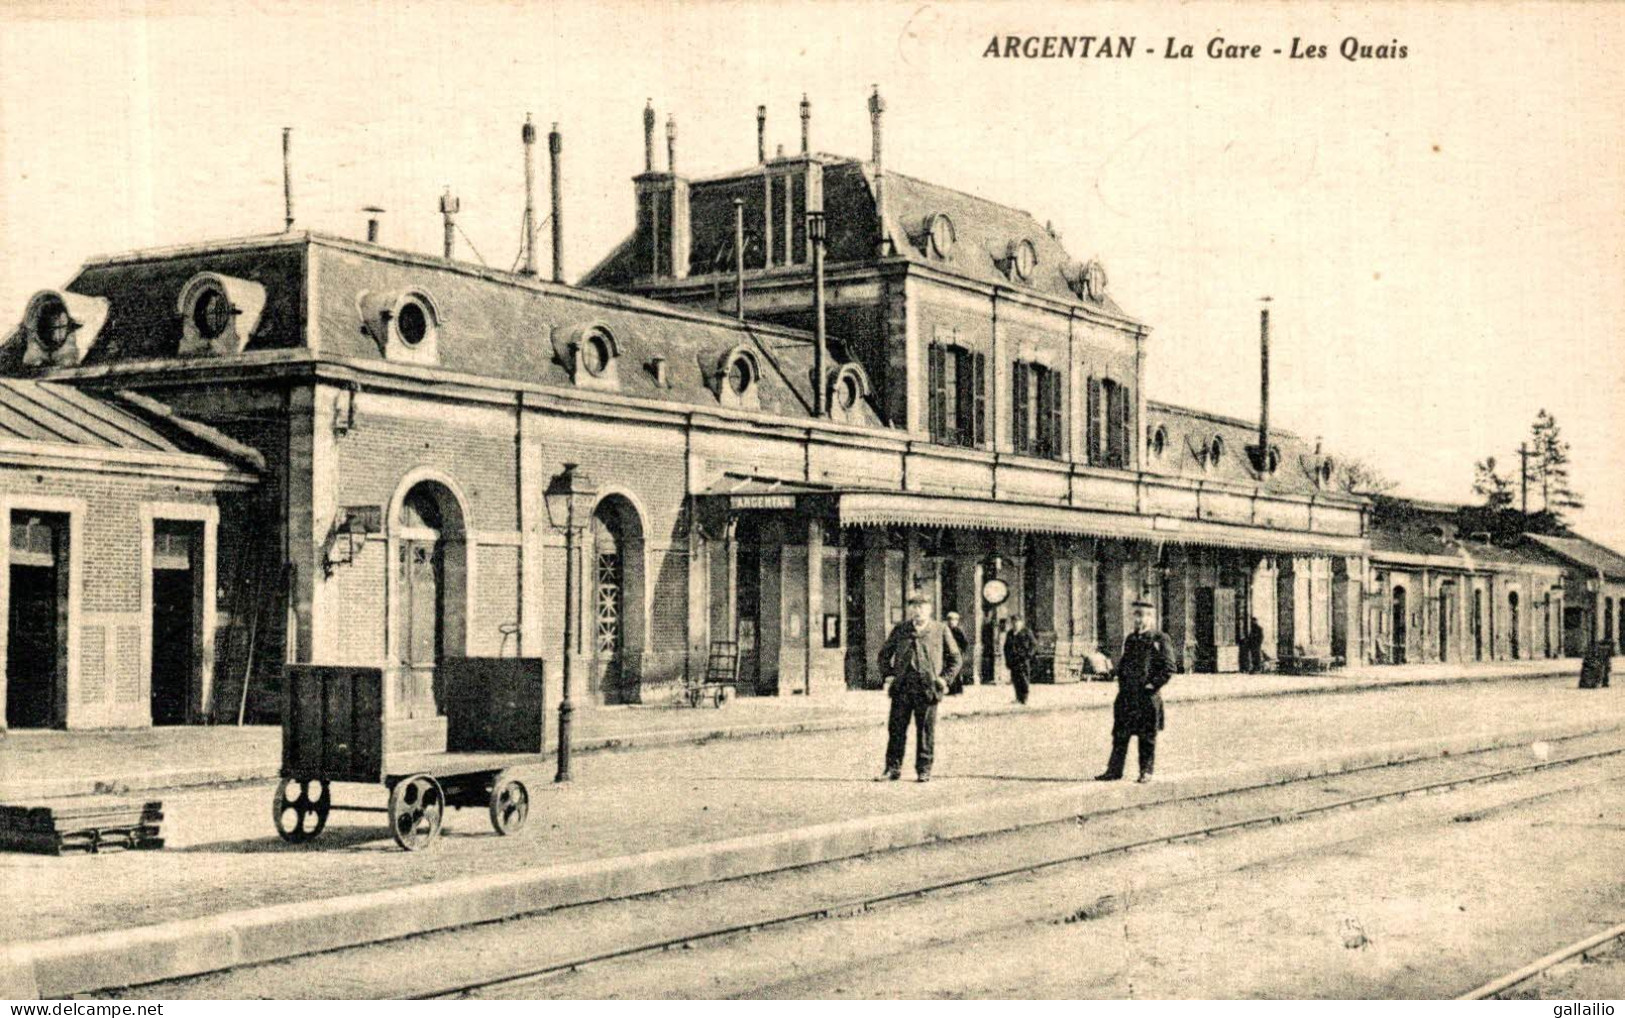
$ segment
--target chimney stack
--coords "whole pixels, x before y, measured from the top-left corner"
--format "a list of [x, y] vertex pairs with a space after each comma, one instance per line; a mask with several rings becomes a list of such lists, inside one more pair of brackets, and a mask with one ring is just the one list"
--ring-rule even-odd
[[801, 152], [804, 156], [810, 153], [810, 103], [806, 94], [804, 92], [800, 105], [801, 131]]
[[767, 161], [765, 135], [766, 105], [758, 105], [757, 110], [758, 144], [758, 163], [763, 165]]
[[675, 151], [677, 132], [677, 127], [674, 114], [670, 114], [666, 123], [667, 150], [668, 158], [668, 173], [676, 175]]
[[385, 210], [376, 206], [368, 206], [361, 209], [368, 214], [366, 238], [369, 243], [379, 243], [380, 231], [380, 220]]
[[645, 143], [645, 173], [654, 173], [654, 131], [656, 120], [656, 115], [652, 107], [652, 98], [646, 100], [646, 106], [643, 117], [644, 121]]
[[878, 85], [875, 85], [868, 103], [872, 125], [872, 161], [874, 169], [874, 186], [878, 234], [877, 253], [883, 257], [886, 253], [886, 209], [883, 176], [882, 147], [882, 118], [886, 105], [878, 90]]
[[285, 231], [291, 232], [294, 224], [293, 202], [291, 190], [291, 128], [285, 127], [282, 132], [284, 198], [285, 204]]
[[561, 136], [556, 121], [552, 126], [549, 134], [551, 218], [552, 262], [552, 280], [557, 283], [563, 283], [563, 245], [562, 222]]
[[455, 235], [456, 227], [455, 216], [460, 210], [460, 200], [453, 195], [448, 185], [440, 199], [439, 205], [443, 220], [444, 233], [443, 240], [443, 257], [449, 260], [453, 259], [455, 251]]
[[[1261, 405], [1259, 424], [1259, 462], [1261, 472], [1268, 472], [1270, 446], [1269, 437], [1269, 387], [1270, 383], [1269, 360], [1269, 307], [1261, 307], [1260, 322]], [[1265, 296], [1264, 301], [1268, 302], [1270, 298]]]
[[534, 247], [536, 227], [534, 216], [534, 149], [536, 133], [528, 112], [522, 130], [522, 141], [524, 148], [525, 200], [522, 241], [524, 254], [523, 271], [526, 276], [537, 276]]

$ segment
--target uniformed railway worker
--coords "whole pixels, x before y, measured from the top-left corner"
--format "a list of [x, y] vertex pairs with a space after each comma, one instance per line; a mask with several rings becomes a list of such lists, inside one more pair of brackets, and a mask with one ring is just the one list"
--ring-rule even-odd
[[934, 732], [938, 703], [961, 669], [961, 653], [947, 626], [931, 619], [931, 605], [924, 593], [916, 592], [908, 600], [911, 617], [894, 627], [879, 655], [880, 674], [892, 679], [889, 690], [891, 701], [885, 769], [877, 780], [899, 779], [911, 719], [916, 727], [916, 772], [919, 782], [929, 782], [934, 755]]
[[1111, 754], [1107, 769], [1095, 780], [1108, 781], [1122, 779], [1130, 737], [1138, 737], [1139, 782], [1150, 782], [1153, 776], [1156, 738], [1164, 723], [1164, 709], [1159, 690], [1169, 681], [1173, 668], [1173, 648], [1167, 636], [1155, 627], [1155, 607], [1150, 601], [1140, 600], [1133, 603], [1133, 631], [1126, 637], [1117, 668], [1119, 690], [1114, 704]]

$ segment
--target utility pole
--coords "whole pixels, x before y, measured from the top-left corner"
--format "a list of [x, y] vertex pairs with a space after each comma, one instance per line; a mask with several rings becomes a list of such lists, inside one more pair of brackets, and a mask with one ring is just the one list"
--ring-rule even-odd
[[1521, 510], [1526, 517], [1528, 513], [1528, 463], [1529, 451], [1526, 443], [1520, 443], [1520, 451]]

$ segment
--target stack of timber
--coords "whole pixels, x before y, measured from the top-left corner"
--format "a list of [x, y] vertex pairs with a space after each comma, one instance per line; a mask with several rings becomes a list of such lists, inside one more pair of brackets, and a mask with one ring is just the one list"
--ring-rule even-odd
[[51, 803], [20, 805], [0, 805], [0, 851], [28, 852], [53, 855], [76, 851], [95, 853], [108, 849], [160, 849], [164, 844], [160, 829], [163, 816], [161, 801], [140, 802], [106, 798], [85, 798]]

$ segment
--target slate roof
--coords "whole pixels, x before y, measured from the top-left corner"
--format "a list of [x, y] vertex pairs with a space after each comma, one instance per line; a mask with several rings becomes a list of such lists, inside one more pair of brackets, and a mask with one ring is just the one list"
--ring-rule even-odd
[[[380, 347], [363, 327], [363, 293], [422, 290], [441, 314], [437, 335], [438, 368], [480, 376], [565, 387], [574, 385], [563, 351], [568, 334], [593, 323], [610, 329], [619, 351], [617, 392], [624, 395], [711, 408], [719, 407], [715, 376], [725, 355], [738, 345], [753, 351], [762, 369], [757, 388], [761, 412], [790, 417], [810, 417], [813, 350], [810, 335], [626, 295], [605, 293], [317, 233], [294, 233], [226, 241], [90, 260], [63, 290], [108, 299], [109, 318], [82, 363], [88, 367], [113, 361], [176, 357], [181, 335], [177, 305], [182, 288], [197, 272], [210, 271], [260, 282], [266, 290], [266, 308], [245, 352], [300, 348], [360, 360], [384, 360]], [[22, 340], [20, 329], [0, 354], [0, 373], [19, 373]], [[658, 385], [652, 366], [656, 357], [665, 359], [667, 385]], [[865, 404], [854, 424], [879, 426], [879, 420]], [[308, 304], [310, 319], [307, 337], [303, 317]]]
[[196, 454], [233, 460], [238, 465], [263, 466], [263, 461], [251, 451], [202, 425], [174, 416], [166, 407], [149, 399], [133, 396], [126, 398], [89, 393], [67, 384], [21, 379], [0, 379], [0, 442], [21, 442], [33, 446], [66, 446], [92, 450], [166, 454]]
[[[1032, 290], [1065, 302], [1098, 309], [1116, 317], [1133, 320], [1107, 295], [1098, 302], [1080, 298], [1070, 284], [1083, 265], [1068, 254], [1061, 241], [1026, 211], [889, 170], [884, 173], [887, 212], [896, 254], [914, 262], [983, 282]], [[811, 158], [823, 166], [824, 209], [829, 229], [827, 259], [832, 264], [873, 260], [875, 211], [873, 165], [856, 159], [820, 154]], [[696, 277], [711, 274], [718, 245], [732, 246], [734, 196], [744, 199], [747, 224], [761, 218], [760, 167], [690, 182], [691, 245], [690, 273]], [[641, 283], [635, 270], [634, 237], [628, 237], [582, 278], [583, 285], [618, 289]], [[947, 215], [953, 224], [956, 241], [944, 258], [928, 253], [929, 221], [938, 213]], [[1024, 281], [1006, 267], [1013, 243], [1031, 241], [1038, 259], [1032, 278]]]
[[1567, 562], [1593, 572], [1600, 570], [1606, 576], [1612, 579], [1625, 581], [1625, 557], [1609, 548], [1583, 537], [1570, 538], [1542, 535], [1527, 534], [1528, 538], [1547, 549]]
[[1383, 507], [1372, 515], [1369, 539], [1374, 558], [1380, 561], [1385, 556], [1409, 555], [1453, 559], [1463, 568], [1494, 566], [1509, 568], [1541, 567], [1552, 570], [1560, 564], [1538, 547], [1487, 543], [1457, 531], [1456, 506], [1391, 498], [1383, 500]]
[[[1165, 434], [1162, 456], [1153, 455], [1148, 444], [1143, 460], [1146, 472], [1200, 479], [1213, 479], [1254, 486], [1272, 493], [1350, 497], [1337, 482], [1335, 457], [1315, 454], [1313, 447], [1289, 431], [1272, 428], [1271, 443], [1280, 451], [1276, 472], [1261, 476], [1254, 468], [1247, 449], [1257, 443], [1257, 423], [1150, 400], [1146, 405], [1145, 433], [1141, 440], [1148, 442], [1159, 426]], [[1218, 461], [1209, 463], [1203, 453], [1210, 448], [1214, 435], [1222, 439], [1223, 453]], [[1317, 483], [1317, 470], [1330, 460], [1334, 473], [1331, 483]]]

